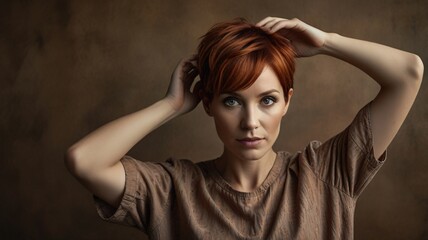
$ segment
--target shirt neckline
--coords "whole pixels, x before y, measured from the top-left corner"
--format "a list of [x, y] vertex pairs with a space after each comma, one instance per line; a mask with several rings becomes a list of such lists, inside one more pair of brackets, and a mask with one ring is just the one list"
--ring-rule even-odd
[[217, 169], [214, 162], [216, 160], [211, 160], [205, 163], [207, 166], [208, 171], [213, 178], [216, 183], [220, 186], [220, 188], [235, 196], [243, 198], [249, 198], [258, 196], [265, 193], [266, 191], [278, 177], [281, 171], [283, 162], [283, 158], [284, 152], [277, 152], [276, 158], [274, 163], [266, 178], [263, 182], [258, 188], [251, 192], [244, 192], [236, 190], [222, 177], [220, 173]]

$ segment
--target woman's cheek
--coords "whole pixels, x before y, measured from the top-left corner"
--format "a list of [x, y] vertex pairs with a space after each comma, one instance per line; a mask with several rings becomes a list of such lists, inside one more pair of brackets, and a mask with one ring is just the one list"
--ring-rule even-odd
[[274, 111], [269, 112], [265, 119], [265, 125], [267, 129], [266, 130], [270, 135], [273, 134], [277, 135], [279, 132], [279, 130], [283, 115], [282, 113], [283, 113], [282, 109], [281, 109], [277, 108], [279, 109], [274, 109]]
[[221, 116], [216, 116], [215, 120], [216, 128], [217, 132], [219, 136], [222, 140], [227, 140], [223, 138], [227, 136], [234, 132], [234, 126], [237, 124], [235, 123], [236, 119], [237, 118], [232, 115], [223, 115]]

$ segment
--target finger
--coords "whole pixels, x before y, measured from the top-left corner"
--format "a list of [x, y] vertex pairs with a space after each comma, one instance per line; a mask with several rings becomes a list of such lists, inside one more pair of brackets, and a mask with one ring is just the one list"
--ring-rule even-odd
[[195, 80], [195, 78], [199, 73], [197, 69], [198, 68], [192, 67], [194, 68], [190, 69], [187, 75], [187, 78], [192, 80], [192, 82], [194, 78]]
[[176, 70], [179, 69], [183, 69], [185, 63], [185, 59], [180, 59], [177, 64], [176, 66]]
[[266, 23], [264, 27], [269, 31], [271, 32], [272, 27], [283, 21], [284, 20], [280, 20], [276, 19], [272, 21], [271, 21], [267, 23]]
[[183, 67], [182, 70], [182, 72], [184, 76], [188, 75], [191, 71], [198, 71], [197, 67], [191, 62], [186, 62]]
[[184, 80], [184, 85], [186, 89], [190, 89], [190, 88], [193, 83], [195, 79], [198, 74], [198, 72], [196, 68], [193, 68], [189, 70], [186, 74]]
[[193, 63], [196, 63], [197, 62], [198, 56], [197, 54], [194, 54], [190, 57], [189, 61]]
[[287, 21], [289, 19], [281, 18], [270, 18], [269, 20], [265, 21], [264, 21], [263, 25], [260, 25], [260, 27], [265, 29], [269, 31], [271, 27], [279, 22], [283, 21]]
[[271, 26], [275, 24], [278, 20], [277, 19], [273, 19], [267, 22], [263, 25], [260, 27], [268, 31], [270, 30]]
[[267, 17], [263, 19], [256, 24], [256, 26], [260, 27], [266, 24], [267, 22], [272, 20], [272, 17]]
[[281, 19], [276, 18], [272, 18], [272, 19], [268, 21], [264, 24], [260, 26], [262, 28], [268, 30], [270, 30], [271, 26], [278, 22], [279, 21], [281, 21]]
[[[187, 63], [193, 62], [195, 59], [195, 55], [191, 55], [181, 59], [179, 65], [180, 63], [183, 67], [187, 65], [189, 64]], [[192, 63], [191, 65], [193, 65]]]
[[194, 67], [193, 64], [192, 64], [188, 61], [187, 61], [183, 63], [183, 68], [182, 66], [183, 72], [187, 72], [193, 68]]
[[273, 21], [286, 20], [288, 20], [284, 18], [272, 17], [267, 17], [257, 23], [256, 26], [261, 27], [265, 26], [268, 23]]
[[196, 67], [197, 65], [197, 54], [193, 54], [195, 55], [192, 55], [188, 58], [186, 60], [186, 64], [190, 64], [192, 67]]
[[299, 23], [298, 20], [292, 19], [293, 20], [281, 21], [276, 23], [271, 26], [270, 31], [272, 32], [276, 32], [281, 29], [292, 29], [296, 27]]

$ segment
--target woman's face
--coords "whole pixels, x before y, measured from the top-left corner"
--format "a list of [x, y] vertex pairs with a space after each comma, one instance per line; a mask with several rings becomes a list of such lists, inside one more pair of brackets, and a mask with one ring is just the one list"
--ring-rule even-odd
[[292, 88], [289, 93], [289, 102], [285, 104], [284, 91], [278, 79], [269, 66], [266, 66], [253, 85], [246, 89], [230, 93], [225, 93], [214, 96], [212, 100], [206, 107], [208, 114], [214, 118], [217, 132], [219, 137], [224, 144], [224, 151], [236, 158], [244, 160], [256, 160], [260, 159], [268, 153], [272, 151], [272, 147], [279, 134], [282, 117], [286, 114], [292, 93]]

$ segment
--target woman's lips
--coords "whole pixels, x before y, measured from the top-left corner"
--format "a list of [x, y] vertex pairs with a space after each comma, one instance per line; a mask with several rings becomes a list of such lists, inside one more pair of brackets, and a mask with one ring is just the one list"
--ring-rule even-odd
[[238, 143], [239, 142], [246, 147], [253, 148], [258, 146], [256, 145], [258, 145], [265, 139], [263, 138], [243, 138], [241, 139], [237, 139]]

